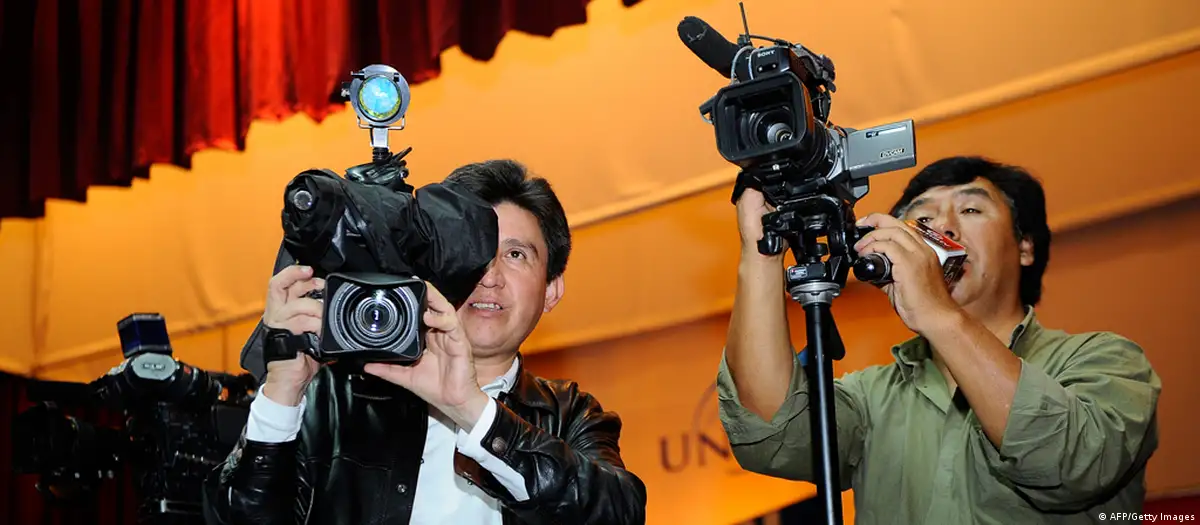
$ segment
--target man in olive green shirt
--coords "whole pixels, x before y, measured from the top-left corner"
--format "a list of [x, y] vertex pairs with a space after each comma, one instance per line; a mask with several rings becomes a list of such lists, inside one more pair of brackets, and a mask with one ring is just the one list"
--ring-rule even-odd
[[[850, 373], [835, 382], [839, 470], [843, 490], [854, 488], [856, 523], [961, 524], [1103, 523], [1102, 514], [1141, 512], [1143, 504], [1145, 464], [1157, 446], [1155, 413], [1161, 382], [1137, 344], [1112, 333], [1069, 334], [1040, 326], [1034, 314], [1049, 253], [1050, 238], [1042, 186], [1024, 170], [975, 157], [953, 157], [928, 165], [911, 181], [890, 216], [875, 213], [859, 222], [877, 228], [855, 246], [860, 254], [883, 253], [893, 262], [893, 283], [883, 287], [900, 318], [918, 336], [893, 348], [895, 363]], [[736, 458], [746, 470], [789, 479], [815, 481], [806, 378], [792, 346], [786, 318], [781, 256], [759, 255], [755, 244], [762, 235], [761, 216], [770, 209], [759, 192], [748, 189], [736, 203], [743, 248], [727, 346], [718, 374], [719, 413]], [[968, 250], [966, 273], [948, 290], [936, 255], [902, 219], [921, 221], [963, 244]]]

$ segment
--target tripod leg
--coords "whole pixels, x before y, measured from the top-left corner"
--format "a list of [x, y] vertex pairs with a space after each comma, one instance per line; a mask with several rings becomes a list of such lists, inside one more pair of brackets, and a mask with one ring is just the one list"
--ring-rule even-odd
[[831, 316], [830, 304], [817, 302], [804, 306], [809, 359], [805, 370], [808, 381], [811, 432], [813, 443], [813, 463], [818, 495], [826, 511], [826, 525], [842, 525], [841, 493], [832, 365], [830, 352], [842, 345]]

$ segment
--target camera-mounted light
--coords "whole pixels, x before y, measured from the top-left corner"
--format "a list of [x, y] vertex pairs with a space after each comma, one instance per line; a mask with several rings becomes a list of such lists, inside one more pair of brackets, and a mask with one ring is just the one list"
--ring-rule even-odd
[[351, 73], [352, 81], [343, 84], [342, 95], [348, 98], [358, 118], [359, 127], [371, 130], [371, 144], [377, 153], [388, 151], [388, 131], [404, 129], [406, 112], [411, 100], [409, 85], [404, 77], [395, 69], [387, 65], [375, 64]]

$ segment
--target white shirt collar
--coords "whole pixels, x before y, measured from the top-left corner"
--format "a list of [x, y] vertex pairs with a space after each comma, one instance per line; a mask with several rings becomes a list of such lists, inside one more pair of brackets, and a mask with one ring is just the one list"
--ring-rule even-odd
[[509, 392], [515, 384], [520, 366], [520, 358], [518, 357], [513, 359], [512, 364], [506, 373], [498, 377], [493, 381], [482, 387], [483, 391], [492, 397], [501, 392]]

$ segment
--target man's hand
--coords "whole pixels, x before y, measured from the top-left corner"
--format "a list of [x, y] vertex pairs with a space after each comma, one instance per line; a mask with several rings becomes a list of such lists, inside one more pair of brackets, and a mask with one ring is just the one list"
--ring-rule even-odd
[[423, 319], [427, 328], [425, 354], [412, 366], [373, 363], [365, 366], [364, 371], [400, 386], [414, 393], [447, 415], [461, 428], [469, 430], [477, 423], [489, 399], [478, 385], [470, 343], [453, 307], [432, 284], [427, 283], [426, 310]]
[[[762, 255], [758, 250], [757, 245], [759, 240], [763, 238], [763, 224], [762, 219], [765, 214], [775, 210], [766, 200], [761, 192], [752, 188], [746, 188], [736, 203], [739, 233], [740, 234], [743, 257], [750, 255], [765, 258], [782, 258], [783, 251], [777, 256]], [[786, 240], [784, 244], [786, 252]]]
[[[297, 335], [309, 332], [319, 335], [321, 330], [322, 306], [321, 302], [306, 296], [311, 291], [324, 289], [324, 280], [312, 277], [312, 267], [293, 265], [282, 270], [269, 281], [263, 324], [270, 328], [285, 329]], [[297, 406], [305, 390], [319, 368], [319, 364], [308, 354], [300, 354], [296, 358], [285, 361], [273, 361], [267, 364], [267, 375], [262, 391], [265, 396], [277, 403], [289, 406]]]
[[857, 226], [870, 226], [876, 228], [855, 245], [856, 251], [861, 255], [876, 253], [884, 254], [892, 263], [892, 282], [882, 287], [888, 295], [893, 307], [906, 325], [915, 332], [923, 334], [940, 318], [958, 312], [960, 308], [951, 296], [949, 289], [945, 283], [943, 271], [936, 253], [921, 237], [919, 233], [899, 219], [883, 214], [875, 213], [861, 219]]

